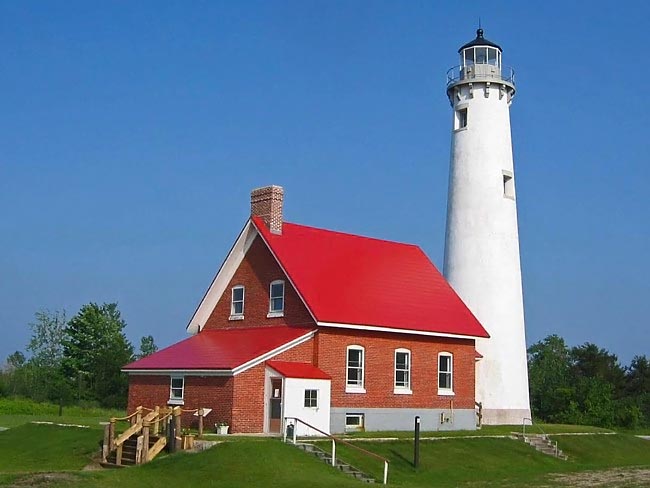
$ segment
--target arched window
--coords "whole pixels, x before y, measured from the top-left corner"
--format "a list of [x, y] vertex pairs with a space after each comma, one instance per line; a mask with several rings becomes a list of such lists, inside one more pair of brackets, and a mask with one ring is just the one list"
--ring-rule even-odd
[[411, 393], [411, 351], [403, 348], [399, 348], [395, 350], [394, 359], [394, 393], [399, 394], [407, 394]]
[[276, 280], [270, 283], [270, 292], [269, 313], [270, 315], [282, 314], [284, 311], [284, 300], [285, 282], [282, 280]]
[[446, 352], [442, 352], [438, 354], [438, 395], [453, 395], [453, 354]]
[[244, 310], [245, 288], [243, 285], [237, 285], [232, 288], [231, 299], [231, 316], [230, 318], [234, 320], [243, 318], [244, 314]]
[[351, 345], [347, 347], [346, 354], [346, 392], [351, 393], [365, 393], [364, 384], [364, 370], [365, 350], [362, 346], [356, 345]]

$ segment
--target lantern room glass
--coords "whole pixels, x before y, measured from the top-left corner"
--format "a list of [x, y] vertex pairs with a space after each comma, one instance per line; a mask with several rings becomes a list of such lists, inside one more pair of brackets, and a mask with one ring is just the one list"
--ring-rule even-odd
[[501, 52], [496, 48], [484, 46], [473, 46], [462, 50], [461, 61], [463, 67], [470, 66], [476, 64], [489, 64], [501, 68]]

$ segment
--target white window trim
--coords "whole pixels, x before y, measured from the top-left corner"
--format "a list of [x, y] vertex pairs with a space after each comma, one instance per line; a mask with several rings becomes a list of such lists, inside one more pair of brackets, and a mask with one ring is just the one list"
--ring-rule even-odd
[[[245, 285], [237, 285], [232, 287], [231, 292], [231, 312], [229, 320], [244, 320], [245, 302]], [[235, 306], [234, 293], [236, 289], [242, 289], [242, 301], [241, 299], [242, 307], [242, 313], [235, 313]]]
[[[318, 389], [310, 388], [305, 388], [303, 396], [303, 408], [314, 410], [318, 410], [319, 408], [319, 399], [320, 395]], [[305, 405], [306, 395], [307, 391], [312, 391], [316, 392], [316, 396], [315, 401], [316, 399], [316, 405], [314, 406], [307, 406]]]
[[[357, 432], [365, 430], [365, 413], [345, 413], [345, 419], [344, 430], [347, 432]], [[347, 420], [352, 417], [360, 418], [360, 425], [356, 426], [348, 426]]]
[[[345, 392], [348, 393], [366, 393], [365, 386], [365, 347], [358, 345], [349, 345], [346, 349], [346, 354], [345, 385], [346, 383]], [[361, 374], [361, 385], [352, 385], [348, 384], [349, 355], [350, 350], [361, 350], [361, 364], [360, 368]]]
[[[412, 356], [410, 350], [405, 348], [399, 348], [394, 350], [394, 394], [412, 394], [411, 384], [412, 374], [411, 376], [412, 365], [411, 360]], [[408, 384], [405, 386], [397, 386], [397, 353], [403, 353], [407, 354], [408, 358], [407, 363], [408, 367], [406, 370], [408, 374]]]
[[[437, 360], [437, 371], [438, 395], [445, 396], [451, 396], [455, 395], [453, 389], [454, 385], [453, 370], [454, 369], [453, 362], [453, 354], [449, 352], [439, 352]], [[440, 388], [440, 357], [445, 356], [450, 358], [449, 364], [450, 366], [450, 371], [447, 372], [450, 374], [450, 381], [451, 385], [450, 388]]]
[[[267, 314], [267, 318], [283, 317], [285, 308], [285, 296], [286, 284], [284, 280], [275, 280], [270, 283], [269, 288], [269, 310]], [[282, 284], [282, 303], [283, 307], [282, 310], [272, 310], [273, 300], [272, 290], [273, 286], [278, 284]], [[279, 298], [278, 296], [274, 298]]]
[[[171, 376], [170, 378], [169, 399], [167, 403], [171, 405], [184, 405], [185, 380], [185, 376]], [[178, 379], [182, 380], [181, 395], [180, 397], [173, 396], [173, 390], [172, 386], [174, 380], [178, 380]]]

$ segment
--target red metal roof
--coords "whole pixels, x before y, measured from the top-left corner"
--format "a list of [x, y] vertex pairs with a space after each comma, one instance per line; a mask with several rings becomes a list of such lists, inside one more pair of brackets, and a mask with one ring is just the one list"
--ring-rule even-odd
[[267, 361], [266, 364], [277, 371], [285, 377], [294, 378], [323, 379], [331, 379], [331, 376], [327, 374], [315, 366], [309, 363], [278, 361]]
[[161, 369], [166, 370], [189, 370], [198, 369], [231, 370], [262, 356], [309, 333], [313, 329], [309, 329], [281, 326], [274, 327], [260, 327], [206, 330], [144, 358], [127, 365], [123, 369], [132, 371]]
[[284, 223], [281, 235], [271, 233], [259, 217], [253, 217], [252, 221], [317, 320], [321, 322], [359, 325], [456, 335], [490, 337], [486, 331], [420, 248], [414, 245], [393, 242], [288, 223]]

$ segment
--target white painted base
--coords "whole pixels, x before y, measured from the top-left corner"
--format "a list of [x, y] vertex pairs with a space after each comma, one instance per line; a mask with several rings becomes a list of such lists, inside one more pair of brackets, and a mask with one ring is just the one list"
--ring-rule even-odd
[[521, 426], [522, 424], [531, 425], [531, 413], [529, 409], [482, 409], [482, 425], [516, 425]]

